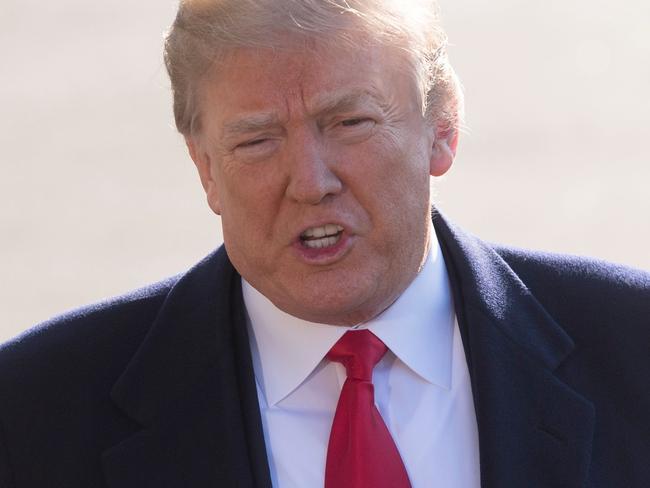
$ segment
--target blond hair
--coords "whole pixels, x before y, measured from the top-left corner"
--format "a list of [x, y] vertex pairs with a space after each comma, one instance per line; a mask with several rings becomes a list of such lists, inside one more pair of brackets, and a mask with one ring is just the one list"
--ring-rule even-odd
[[177, 16], [165, 39], [164, 59], [171, 80], [175, 121], [179, 132], [186, 136], [200, 131], [199, 83], [208, 72], [218, 72], [219, 62], [233, 49], [245, 47], [258, 48], [281, 47], [288, 34], [294, 38], [354, 46], [362, 42], [378, 43], [401, 50], [410, 66], [420, 94], [423, 114], [443, 131], [456, 131], [461, 123], [463, 100], [460, 86], [446, 54], [446, 36], [440, 26], [436, 0], [180, 0]]

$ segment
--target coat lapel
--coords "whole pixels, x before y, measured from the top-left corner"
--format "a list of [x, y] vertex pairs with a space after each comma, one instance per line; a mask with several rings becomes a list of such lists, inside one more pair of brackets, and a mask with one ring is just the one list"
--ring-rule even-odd
[[435, 214], [434, 223], [448, 270], [471, 378], [479, 435], [482, 488], [525, 486], [529, 488], [557, 486], [568, 487], [584, 487], [590, 460], [595, 411], [592, 404], [557, 378], [553, 372], [574, 348], [573, 341], [545, 310], [497, 253], [483, 242], [466, 234], [447, 223], [440, 214]]
[[114, 488], [204, 486], [271, 487], [245, 323], [240, 281], [222, 248], [182, 277], [171, 291], [144, 342], [112, 390], [111, 397], [121, 410], [143, 427], [140, 431], [104, 452], [102, 461], [108, 486]]

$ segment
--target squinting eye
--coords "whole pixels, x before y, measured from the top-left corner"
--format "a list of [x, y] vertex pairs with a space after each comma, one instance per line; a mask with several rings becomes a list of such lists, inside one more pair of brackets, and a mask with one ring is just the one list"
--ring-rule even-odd
[[370, 121], [368, 120], [370, 119], [362, 118], [354, 118], [352, 119], [343, 120], [340, 124], [346, 127], [350, 127], [358, 125], [362, 123]]
[[267, 141], [267, 139], [257, 139], [249, 141], [240, 144], [237, 146], [242, 148], [253, 147], [259, 145]]

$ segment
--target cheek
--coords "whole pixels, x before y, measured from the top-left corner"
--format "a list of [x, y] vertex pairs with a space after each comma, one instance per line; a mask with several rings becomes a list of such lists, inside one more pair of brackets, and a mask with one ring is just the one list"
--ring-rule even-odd
[[404, 138], [401, 142], [393, 138], [385, 138], [368, 153], [367, 167], [362, 180], [366, 201], [365, 206], [372, 220], [376, 235], [380, 237], [377, 245], [382, 249], [381, 253], [390, 256], [411, 252], [410, 245], [420, 245], [420, 241], [417, 237], [423, 234], [430, 210], [430, 193], [428, 163], [420, 143]]
[[403, 137], [398, 134], [388, 133], [374, 141], [364, 149], [364, 163], [361, 176], [364, 188], [368, 191], [372, 192], [385, 207], [400, 208], [404, 206], [411, 206], [411, 202], [427, 200], [429, 185], [429, 165], [421, 141]]
[[281, 187], [271, 173], [261, 166], [240, 167], [235, 170], [226, 169], [220, 174], [219, 187], [222, 222], [224, 230], [224, 239], [230, 238], [233, 246], [236, 238], [240, 247], [248, 249], [254, 249], [262, 247], [272, 239], [277, 222], [280, 201], [282, 193]]

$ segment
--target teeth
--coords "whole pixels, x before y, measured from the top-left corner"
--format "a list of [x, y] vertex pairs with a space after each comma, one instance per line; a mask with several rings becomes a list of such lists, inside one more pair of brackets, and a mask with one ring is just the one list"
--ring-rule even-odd
[[337, 243], [342, 235], [339, 233], [343, 231], [343, 227], [335, 224], [327, 224], [322, 226], [309, 228], [301, 234], [302, 242], [307, 248], [318, 249], [328, 247]]
[[325, 235], [331, 236], [336, 234], [340, 231], [344, 229], [343, 228], [337, 225], [331, 224], [327, 224], [325, 227], [326, 234]]
[[335, 236], [323, 237], [324, 238], [312, 239], [303, 241], [304, 245], [310, 248], [322, 248], [331, 246], [335, 244], [340, 238], [340, 236], [336, 235]]
[[301, 234], [301, 237], [306, 238], [321, 238], [325, 236], [333, 236], [344, 229], [342, 226], [334, 224], [328, 224], [318, 227], [313, 227], [308, 229]]

